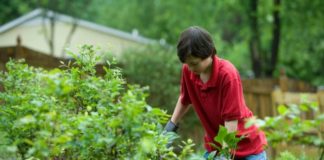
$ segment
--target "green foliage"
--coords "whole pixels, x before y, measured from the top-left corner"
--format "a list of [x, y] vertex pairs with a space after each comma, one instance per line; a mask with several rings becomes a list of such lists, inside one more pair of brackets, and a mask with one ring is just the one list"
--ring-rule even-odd
[[[4, 24], [34, 9], [39, 8], [50, 9], [48, 10], [56, 11], [67, 14], [72, 16], [83, 17], [87, 16], [90, 13], [94, 14], [94, 12], [87, 7], [93, 3], [93, 1], [85, 0], [72, 0], [68, 1], [60, 0], [31, 0], [27, 1], [21, 0], [15, 0], [9, 1], [1, 0], [0, 6], [0, 10], [4, 13], [0, 15], [0, 25]], [[79, 12], [79, 10], [81, 10], [84, 12]]]
[[[146, 48], [130, 50], [124, 53], [121, 59], [121, 68], [123, 68], [124, 73], [126, 80], [130, 83], [140, 84], [141, 86], [145, 86], [150, 87], [148, 91], [149, 95], [147, 99], [148, 103], [158, 107], [167, 110], [170, 115], [173, 111], [179, 95], [180, 90], [179, 83], [180, 85], [181, 63], [177, 58], [176, 51], [172, 48], [164, 48], [160, 46], [155, 46], [153, 45]], [[180, 125], [181, 126], [179, 132], [183, 137], [188, 138], [192, 137], [193, 126], [197, 126], [201, 124], [192, 109], [185, 117]], [[195, 144], [202, 144], [201, 139], [195, 139]], [[197, 132], [202, 132], [202, 130], [194, 131]], [[199, 145], [195, 146], [199, 148]]]
[[[266, 118], [265, 121], [264, 126], [267, 132], [267, 136], [269, 141], [274, 143], [284, 141], [288, 142], [292, 142], [302, 144], [313, 145], [319, 147], [319, 148], [324, 147], [324, 142], [322, 138], [322, 133], [319, 127], [324, 119], [323, 118], [323, 114], [319, 115], [318, 112], [318, 104], [302, 104], [300, 105], [290, 105], [287, 107], [282, 105], [278, 107], [279, 116]], [[302, 118], [301, 114], [304, 114], [309, 111], [316, 114], [315, 119], [308, 119]]]
[[229, 159], [233, 158], [236, 155], [232, 155], [233, 152], [237, 147], [238, 142], [242, 140], [245, 137], [236, 137], [237, 132], [228, 132], [226, 128], [224, 126], [220, 126], [217, 134], [215, 138], [214, 136], [214, 141], [221, 145], [219, 146], [218, 146], [212, 143], [211, 144], [214, 148], [218, 150], [218, 154], [216, 151], [213, 151], [208, 157], [208, 159], [211, 159], [217, 154], [226, 158]]
[[150, 46], [142, 49], [132, 50], [124, 53], [122, 59], [122, 64], [125, 75], [128, 82], [133, 83], [139, 84], [143, 86], [147, 86], [150, 88], [149, 92], [150, 96], [148, 100], [151, 105], [165, 107], [172, 110], [177, 101], [180, 89], [179, 90], [181, 68], [181, 64], [176, 55], [176, 51], [172, 49], [163, 48], [159, 46]]
[[[319, 126], [321, 126], [324, 119], [324, 114], [318, 111], [318, 103], [309, 102], [305, 101], [305, 102], [299, 105], [292, 104], [287, 106], [283, 105], [278, 106], [278, 111], [279, 115], [272, 117], [267, 117], [263, 120], [259, 119], [250, 121], [246, 124], [246, 128], [247, 127], [253, 124], [257, 124], [265, 131], [267, 139], [270, 145], [274, 147], [279, 144], [283, 142], [290, 144], [294, 144], [309, 145], [318, 148], [320, 152], [324, 152], [323, 132]], [[314, 119], [306, 119], [305, 116], [307, 114], [314, 114]], [[283, 153], [284, 157], [289, 156], [289, 154]]]
[[[298, 78], [307, 81], [311, 82], [316, 85], [324, 85], [324, 80], [323, 76], [318, 75], [324, 75], [324, 72], [322, 68], [324, 68], [324, 43], [323, 39], [324, 35], [323, 29], [323, 22], [317, 19], [324, 19], [324, 13], [322, 7], [324, 3], [323, 1], [312, 1], [312, 3], [308, 3], [302, 0], [298, 0], [296, 1], [283, 1], [282, 10], [283, 11], [282, 16], [283, 21], [282, 28], [282, 41], [280, 49], [280, 64], [277, 68], [283, 68], [286, 72], [289, 77]], [[304, 13], [300, 13], [301, 10], [307, 11]]]
[[[239, 69], [244, 76], [251, 76], [251, 71], [249, 49], [248, 41], [252, 34], [249, 25], [250, 21], [248, 16], [251, 12], [249, 6], [249, 1], [232, 0], [224, 1], [205, 0], [204, 2], [193, 0], [163, 1], [150, 1], [136, 0], [132, 1], [124, 0], [115, 1], [99, 0], [83, 0], [61, 1], [47, 0], [41, 1], [33, 0], [29, 1], [17, 0], [5, 1], [0, 3], [0, 10], [4, 13], [0, 15], [0, 23], [3, 24], [37, 7], [41, 7], [46, 8], [77, 17], [86, 19], [100, 24], [130, 32], [135, 28], [138, 29], [140, 34], [155, 39], [164, 39], [171, 44], [175, 44], [181, 31], [191, 25], [198, 25], [207, 29], [213, 36], [220, 55], [230, 59]], [[270, 53], [273, 17], [272, 12], [275, 10], [280, 10], [281, 32], [278, 64], [274, 76], [279, 76], [279, 70], [284, 69], [289, 77], [305, 80], [311, 82], [316, 85], [323, 85], [324, 81], [323, 74], [324, 49], [323, 34], [323, 20], [324, 13], [322, 8], [324, 1], [320, 0], [314, 0], [310, 3], [303, 0], [297, 0], [295, 1], [282, 1], [280, 7], [274, 7], [271, 1], [259, 1], [257, 17], [260, 30], [261, 54], [261, 59], [269, 59]]]
[[282, 151], [277, 159], [278, 160], [297, 160], [297, 159], [294, 155], [287, 151], [283, 152]]
[[[276, 157], [277, 160], [313, 160], [316, 158], [312, 157], [314, 158], [305, 155], [305, 153], [302, 153], [302, 155], [297, 156], [292, 153], [288, 151], [284, 151], [280, 153], [279, 156]], [[319, 159], [321, 160], [321, 158]]]
[[[3, 140], [0, 144], [0, 158], [27, 159], [62, 159], [176, 159], [180, 157], [184, 159], [192, 152], [190, 148], [194, 145], [189, 141], [181, 145], [184, 150], [177, 155], [170, 148], [165, 147], [172, 136], [161, 134], [162, 128], [161, 124], [166, 122], [169, 117], [164, 111], [150, 106], [146, 103], [146, 89], [135, 85], [126, 85], [118, 68], [105, 67], [106, 74], [101, 77], [95, 77], [95, 65], [98, 59], [97, 54], [93, 47], [84, 45], [77, 56], [73, 55], [77, 61], [63, 65], [66, 69], [55, 69], [48, 71], [38, 68], [30, 67], [22, 62], [10, 61], [5, 65], [8, 71], [0, 74], [0, 84], [4, 86], [5, 92], [0, 92], [0, 136]], [[1, 157], [2, 155], [10, 157]]]

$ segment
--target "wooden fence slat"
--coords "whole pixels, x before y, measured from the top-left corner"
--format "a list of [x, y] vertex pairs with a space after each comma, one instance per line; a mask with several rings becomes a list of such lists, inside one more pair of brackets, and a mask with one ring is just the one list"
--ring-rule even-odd
[[320, 112], [323, 113], [324, 111], [324, 89], [319, 89], [318, 93], [317, 91], [318, 100], [320, 107]]

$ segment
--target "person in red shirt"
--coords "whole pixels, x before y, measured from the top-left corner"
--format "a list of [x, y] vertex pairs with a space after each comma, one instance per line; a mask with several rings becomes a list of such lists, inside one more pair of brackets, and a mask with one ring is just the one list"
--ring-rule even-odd
[[253, 159], [262, 160], [266, 159], [266, 155], [264, 148], [267, 144], [265, 134], [254, 125], [248, 128], [244, 127], [246, 121], [254, 115], [246, 105], [244, 100], [240, 76], [236, 68], [229, 61], [217, 57], [216, 50], [212, 39], [210, 35], [205, 29], [196, 26], [188, 28], [181, 33], [177, 46], [178, 57], [183, 64], [182, 70], [180, 94], [178, 100], [171, 118], [165, 127], [167, 131], [174, 131], [178, 128], [177, 124], [187, 111], [192, 106], [197, 114], [205, 130], [205, 147], [207, 151], [204, 157], [207, 157], [209, 153], [215, 149], [209, 143], [215, 143], [213, 139], [218, 132], [220, 125], [225, 126], [229, 132], [237, 132], [238, 137], [243, 135], [246, 137], [240, 141], [234, 155], [236, 159]]

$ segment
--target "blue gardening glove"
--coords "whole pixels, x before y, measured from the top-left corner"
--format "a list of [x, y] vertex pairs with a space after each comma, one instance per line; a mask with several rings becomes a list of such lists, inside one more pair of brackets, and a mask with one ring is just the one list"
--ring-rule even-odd
[[177, 138], [179, 137], [176, 134], [176, 132], [178, 128], [179, 127], [175, 124], [174, 124], [170, 119], [164, 128], [163, 134], [166, 135], [170, 136], [167, 144], [166, 147], [169, 148], [172, 146], [173, 141]]
[[170, 120], [169, 120], [164, 129], [166, 132], [176, 132], [178, 128], [179, 127], [175, 124]]

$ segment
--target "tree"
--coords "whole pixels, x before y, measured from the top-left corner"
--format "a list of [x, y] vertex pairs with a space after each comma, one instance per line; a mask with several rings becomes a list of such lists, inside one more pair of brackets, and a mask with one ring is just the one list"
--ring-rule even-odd
[[[251, 36], [249, 41], [251, 57], [252, 67], [254, 73], [256, 77], [266, 76], [267, 77], [272, 77], [275, 70], [278, 59], [279, 50], [280, 42], [280, 32], [281, 28], [280, 21], [280, 11], [281, 7], [280, 4], [280, 0], [273, 0], [273, 5], [272, 9], [274, 14], [272, 15], [274, 19], [272, 23], [272, 35], [271, 48], [267, 49], [263, 49], [260, 40], [261, 33], [259, 28], [260, 26], [258, 21], [259, 17], [258, 14], [258, 10], [259, 0], [250, 0], [249, 4], [250, 8], [248, 9], [248, 13], [250, 21]], [[267, 55], [268, 52], [271, 55]]]
[[[279, 70], [284, 69], [289, 77], [305, 80], [317, 85], [324, 84], [324, 77], [316, 75], [324, 75], [323, 66], [323, 25], [322, 21], [324, 13], [322, 8], [324, 1], [318, 0], [307, 2], [303, 0], [289, 1], [282, 1], [278, 0], [268, 1], [251, 0], [247, 1], [232, 0], [230, 1], [218, 1], [210, 0], [200, 1], [194, 0], [162, 1], [157, 0], [153, 1], [138, 0], [134, 1], [121, 0], [117, 1], [109, 0], [85, 0], [81, 1], [63, 1], [57, 4], [57, 9], [54, 10], [81, 18], [107, 26], [130, 32], [134, 29], [138, 30], [140, 34], [155, 39], [164, 39], [173, 46], [175, 46], [178, 36], [182, 30], [192, 25], [198, 25], [204, 27], [212, 34], [219, 52], [219, 56], [233, 61], [243, 75], [251, 76], [251, 69], [256, 77], [265, 76], [279, 76]], [[18, 0], [7, 2], [0, 3], [0, 7], [3, 12], [1, 22], [25, 13], [35, 7], [39, 6], [36, 0], [27, 2]], [[41, 1], [42, 3], [46, 4], [50, 1]]]

